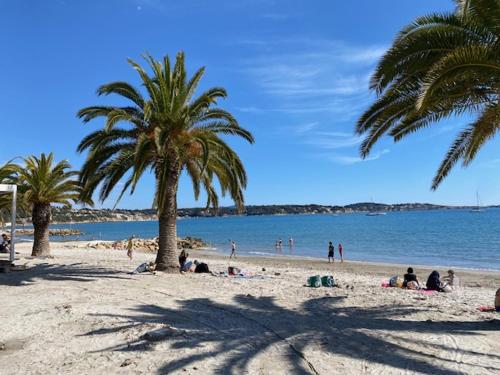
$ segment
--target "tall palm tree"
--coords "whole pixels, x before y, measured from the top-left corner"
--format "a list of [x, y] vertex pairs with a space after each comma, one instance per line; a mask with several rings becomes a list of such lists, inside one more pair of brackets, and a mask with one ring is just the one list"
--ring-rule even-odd
[[358, 121], [356, 129], [358, 134], [367, 134], [360, 151], [363, 158], [368, 155], [373, 145], [386, 133], [398, 141], [410, 134], [446, 118], [466, 114], [474, 116], [475, 120], [459, 133], [442, 162], [432, 183], [432, 189], [436, 189], [457, 162], [461, 160], [464, 167], [468, 166], [482, 146], [495, 135], [500, 126], [500, 0], [455, 0], [456, 10], [449, 14], [432, 14], [418, 18], [399, 33], [392, 46], [381, 59], [372, 77], [370, 86], [378, 95], [377, 99]]
[[34, 228], [34, 239], [32, 251], [32, 256], [41, 256], [50, 255], [49, 232], [49, 226], [51, 219], [51, 204], [58, 204], [69, 207], [80, 200], [81, 189], [77, 178], [78, 172], [69, 170], [71, 169], [70, 164], [65, 160], [59, 162], [54, 165], [54, 157], [52, 153], [48, 155], [42, 153], [40, 157], [31, 156], [24, 159], [24, 165], [16, 165], [12, 168], [15, 173], [14, 180], [18, 187], [20, 200], [24, 206], [30, 207], [32, 214], [32, 221]]
[[[81, 172], [81, 181], [87, 198], [100, 186], [99, 200], [104, 201], [123, 177], [125, 181], [119, 197], [129, 189], [132, 194], [144, 171], [151, 170], [154, 174], [156, 181], [154, 201], [159, 220], [159, 249], [156, 260], [158, 270], [171, 272], [177, 268], [177, 243], [176, 239], [177, 193], [180, 175], [183, 171], [187, 172], [192, 182], [196, 200], [203, 188], [207, 195], [207, 207], [218, 207], [218, 194], [213, 185], [214, 177], [218, 179], [222, 195], [229, 193], [239, 209], [244, 208], [243, 190], [246, 186], [247, 179], [243, 164], [233, 149], [219, 135], [237, 135], [252, 143], [254, 138], [248, 131], [242, 128], [230, 113], [216, 106], [217, 100], [227, 95], [223, 88], [211, 88], [194, 98], [195, 91], [204, 73], [204, 67], [199, 70], [188, 80], [184, 62], [184, 53], [177, 53], [176, 61], [173, 68], [168, 57], [164, 57], [162, 61], [156, 61], [150, 56], [144, 56], [152, 71], [151, 76], [138, 64], [131, 60], [129, 62], [139, 75], [148, 97], [143, 97], [139, 90], [125, 82], [114, 82], [101, 86], [97, 91], [98, 95], [116, 94], [130, 101], [130, 106], [91, 106], [79, 111], [78, 116], [86, 123], [98, 117], [105, 117], [104, 128], [90, 134], [82, 140], [78, 148], [79, 152], [88, 151], [88, 156]], [[126, 123], [127, 126], [118, 127], [118, 123]]]

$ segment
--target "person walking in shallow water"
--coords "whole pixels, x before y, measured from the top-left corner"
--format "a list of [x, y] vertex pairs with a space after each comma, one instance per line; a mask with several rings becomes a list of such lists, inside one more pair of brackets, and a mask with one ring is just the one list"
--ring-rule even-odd
[[233, 241], [235, 240], [231, 241], [231, 253], [229, 259], [232, 259], [234, 257], [236, 260], [236, 250], [237, 246], [235, 241]]
[[334, 262], [334, 246], [332, 242], [330, 240], [328, 247], [328, 259], [329, 263], [332, 262]]

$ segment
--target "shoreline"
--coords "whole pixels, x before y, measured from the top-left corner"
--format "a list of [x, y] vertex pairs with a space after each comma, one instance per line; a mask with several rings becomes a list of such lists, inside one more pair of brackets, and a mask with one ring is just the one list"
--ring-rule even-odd
[[[407, 267], [413, 267], [419, 275], [421, 282], [425, 282], [428, 275], [434, 270], [440, 271], [441, 277], [446, 276], [447, 270], [451, 268], [458, 272], [461, 279], [474, 286], [478, 283], [476, 279], [483, 280], [488, 280], [500, 286], [500, 270], [490, 269], [480, 269], [457, 267], [436, 266], [402, 263], [362, 261], [346, 259], [343, 263], [337, 260], [333, 263], [328, 263], [327, 259], [313, 257], [288, 255], [254, 255], [243, 253], [237, 253], [237, 259], [229, 261], [229, 254], [211, 247], [195, 249], [186, 249], [192, 259], [223, 261], [236, 263], [240, 261], [259, 267], [266, 267], [266, 265], [280, 266], [284, 264], [293, 268], [303, 270], [316, 268], [331, 272], [338, 272], [367, 273], [388, 279], [392, 276], [397, 275], [403, 276], [406, 271]], [[122, 249], [95, 249], [88, 245], [103, 242], [111, 243], [115, 241], [89, 240], [83, 241], [55, 241], [50, 244], [53, 249], [71, 249], [86, 250], [97, 253], [105, 253], [112, 252], [121, 253], [125, 256], [126, 251]], [[143, 249], [136, 249], [135, 253], [150, 257], [149, 261], [153, 261], [156, 253]], [[31, 247], [31, 243], [18, 244], [17, 250], [26, 251]]]
[[[466, 272], [480, 272], [498, 274], [500, 275], [500, 269], [494, 268], [479, 268], [459, 266], [454, 266], [434, 265], [403, 262], [359, 260], [346, 258], [344, 263], [352, 263], [361, 265], [374, 266], [397, 268], [405, 268], [409, 267], [433, 270], [435, 269], [441, 272], [445, 272], [449, 269], [459, 270]], [[256, 259], [291, 260], [299, 262], [302, 261], [314, 262], [319, 264], [328, 263], [326, 257], [317, 257], [304, 255], [282, 254], [265, 253], [259, 254], [250, 254], [246, 252], [237, 253], [237, 256], [246, 259]], [[100, 243], [112, 243], [117, 242], [112, 240], [63, 240], [57, 241], [51, 241], [51, 246], [57, 247], [57, 244], [74, 245], [81, 248], [81, 245]], [[226, 252], [215, 247], [204, 247], [197, 249], [189, 249], [189, 251], [204, 252], [211, 252], [218, 255], [222, 258], [229, 256], [229, 252]], [[136, 251], [148, 254], [154, 254], [144, 249], [140, 249]], [[17, 244], [31, 244], [33, 241], [24, 241]], [[336, 257], [334, 264], [341, 263]], [[98, 251], [104, 249], [97, 249]]]

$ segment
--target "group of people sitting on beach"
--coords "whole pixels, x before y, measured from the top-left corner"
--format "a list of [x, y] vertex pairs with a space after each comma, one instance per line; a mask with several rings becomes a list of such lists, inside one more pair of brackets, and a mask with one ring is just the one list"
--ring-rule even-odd
[[400, 286], [404, 288], [416, 290], [423, 289], [441, 292], [450, 292], [460, 287], [460, 282], [458, 277], [452, 269], [448, 270], [447, 275], [441, 279], [439, 272], [434, 269], [428, 277], [425, 286], [425, 288], [419, 280], [412, 267], [409, 267], [406, 274], [405, 274], [401, 285], [398, 277], [391, 278], [390, 283], [391, 286]]
[[179, 267], [181, 272], [207, 273], [211, 273], [207, 264], [203, 262], [200, 262], [197, 260], [192, 261], [188, 260], [189, 254], [184, 250], [182, 250], [179, 256]]
[[[192, 261], [188, 260], [189, 254], [184, 250], [182, 250], [179, 256], [179, 268], [181, 273], [185, 272], [204, 273], [210, 273], [209, 267], [206, 263], [196, 260]], [[146, 272], [155, 273], [156, 266], [156, 262], [146, 262], [139, 265], [134, 271], [130, 272], [130, 274], [135, 274], [142, 273]]]

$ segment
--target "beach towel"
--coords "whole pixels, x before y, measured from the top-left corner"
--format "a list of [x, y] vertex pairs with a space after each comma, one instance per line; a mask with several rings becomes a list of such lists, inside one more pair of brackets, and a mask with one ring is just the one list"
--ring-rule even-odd
[[[479, 311], [484, 312], [495, 312], [495, 307], [493, 306], [481, 306], [477, 308]], [[498, 310], [499, 311], [500, 313], [500, 310]]]
[[438, 291], [432, 290], [421, 289], [419, 290], [414, 290], [418, 293], [426, 295], [434, 295], [438, 294]]
[[391, 286], [389, 282], [390, 281], [384, 280], [382, 280], [381, 285], [382, 288], [390, 288]]
[[315, 275], [317, 276], [312, 276], [307, 279], [307, 286], [310, 287], [314, 287], [316, 288], [321, 287], [321, 279], [319, 275]]

